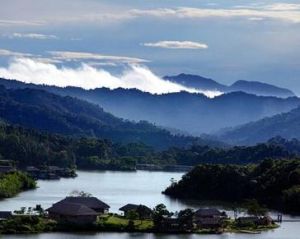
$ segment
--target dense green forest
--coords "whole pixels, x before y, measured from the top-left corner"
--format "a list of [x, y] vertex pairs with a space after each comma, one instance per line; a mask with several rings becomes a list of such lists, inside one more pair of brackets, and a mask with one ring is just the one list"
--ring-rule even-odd
[[247, 199], [255, 199], [262, 203], [270, 207], [293, 213], [300, 214], [300, 159], [295, 159], [285, 160], [266, 160], [257, 165], [240, 166], [234, 165], [204, 164], [196, 166], [193, 170], [186, 174], [179, 182], [175, 182], [166, 189], [164, 193], [173, 197], [182, 198], [208, 200], [223, 200], [233, 202], [241, 202]]
[[194, 145], [188, 148], [172, 148], [162, 151], [156, 151], [153, 148], [142, 143], [130, 143], [126, 144], [118, 143], [113, 143], [112, 141], [98, 138], [77, 138], [47, 133], [15, 126], [8, 125], [4, 123], [0, 123], [0, 159], [12, 160], [16, 162], [16, 167], [23, 168], [30, 165], [41, 167], [52, 165], [74, 168], [85, 169], [134, 170], [137, 163], [164, 165], [173, 165], [175, 164], [193, 166], [202, 163], [220, 163], [227, 164], [231, 163], [238, 164], [256, 163], [268, 158], [291, 158], [298, 154], [300, 150], [300, 142], [296, 140], [291, 141], [287, 141], [281, 138], [273, 139], [266, 144], [260, 144], [256, 146], [248, 147], [218, 148], [213, 148], [208, 146]]
[[15, 173], [4, 174], [0, 174], [0, 199], [4, 198], [11, 197], [22, 191], [32, 189], [36, 187], [36, 182], [31, 178], [25, 174], [20, 172], [13, 172]]
[[15, 161], [16, 167], [23, 168], [30, 165], [41, 167], [52, 165], [71, 168], [76, 167], [83, 169], [101, 169], [132, 170], [135, 168], [136, 160], [140, 160], [144, 163], [147, 163], [147, 157], [151, 160], [154, 153], [153, 149], [141, 143], [121, 144], [114, 144], [108, 140], [92, 138], [73, 138], [55, 134], [51, 134], [23, 128], [7, 125], [1, 122], [0, 127], [0, 158]]
[[263, 144], [258, 144], [254, 146], [244, 147], [246, 146], [238, 146], [227, 148], [218, 148], [198, 145], [194, 145], [190, 147], [185, 149], [181, 148], [171, 148], [158, 154], [157, 153], [158, 161], [171, 162], [184, 165], [195, 165], [203, 163], [209, 163], [216, 164], [214, 163], [225, 164], [240, 164], [257, 163], [265, 159], [270, 158], [276, 158], [293, 157], [299, 153], [300, 145], [299, 141], [292, 146], [290, 142], [286, 140], [285, 144], [277, 143], [277, 139], [271, 139], [273, 140]]

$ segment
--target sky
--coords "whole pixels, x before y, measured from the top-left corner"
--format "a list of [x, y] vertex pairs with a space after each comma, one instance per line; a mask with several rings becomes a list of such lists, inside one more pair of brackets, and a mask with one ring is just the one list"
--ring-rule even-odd
[[[225, 84], [231, 84], [237, 80], [260, 81], [288, 88], [300, 95], [300, 2], [289, 0], [248, 1], [244, 0], [146, 0], [0, 0], [0, 76], [15, 78], [27, 82], [55, 84], [60, 86], [73, 85], [89, 88], [105, 86], [110, 88], [121, 87], [133, 87], [153, 93], [177, 92], [181, 90], [194, 91], [162, 80], [162, 76], [183, 73], [196, 74], [211, 78]], [[218, 95], [220, 92], [204, 92], [210, 96]]]

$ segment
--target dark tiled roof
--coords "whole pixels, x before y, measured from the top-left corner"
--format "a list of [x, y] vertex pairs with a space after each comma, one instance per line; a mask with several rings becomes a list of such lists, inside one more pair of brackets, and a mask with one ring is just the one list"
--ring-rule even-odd
[[119, 209], [120, 211], [124, 211], [124, 212], [133, 210], [137, 210], [137, 209], [141, 208], [145, 209], [150, 212], [151, 211], [152, 213], [152, 210], [148, 207], [144, 205], [130, 204], [128, 204], [124, 206]]
[[212, 208], [205, 208], [207, 209], [203, 208], [205, 209], [200, 209], [195, 212], [195, 216], [203, 217], [216, 216], [221, 216], [222, 214], [218, 209]]
[[95, 197], [66, 197], [66, 198], [62, 200], [55, 204], [54, 205], [62, 203], [73, 203], [85, 205], [85, 206], [96, 210], [99, 209], [103, 209], [105, 210], [110, 208], [111, 207], [97, 198]]
[[198, 220], [197, 223], [201, 224], [202, 225], [219, 225], [221, 222], [219, 218], [202, 218]]
[[12, 216], [12, 212], [10, 211], [0, 211], [0, 219], [6, 219], [11, 217]]
[[239, 217], [237, 220], [238, 220], [242, 222], [254, 221], [258, 221], [259, 219], [259, 217], [253, 216], [247, 216], [243, 217]]
[[59, 203], [55, 204], [51, 207], [47, 209], [48, 212], [57, 214], [61, 215], [76, 216], [98, 215], [97, 212], [90, 208], [82, 204], [78, 204], [74, 203], [62, 202], [64, 203]]

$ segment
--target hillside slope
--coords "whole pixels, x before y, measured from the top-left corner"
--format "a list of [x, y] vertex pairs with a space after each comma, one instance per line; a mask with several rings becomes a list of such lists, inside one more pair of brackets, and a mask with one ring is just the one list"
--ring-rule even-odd
[[131, 90], [121, 89], [111, 90], [103, 88], [92, 90], [87, 90], [71, 87], [63, 88], [30, 84], [26, 84], [16, 81], [6, 80], [2, 79], [0, 83], [10, 88], [25, 88], [27, 87], [45, 90], [59, 95], [76, 97], [99, 105], [106, 111], [118, 117], [135, 121], [146, 120], [150, 122], [164, 127], [177, 129], [197, 136], [203, 133], [210, 133], [226, 127], [232, 127], [261, 119], [265, 117], [288, 111], [300, 105], [300, 98], [293, 97], [285, 99], [274, 97], [260, 97], [253, 95], [240, 92], [225, 94], [215, 98], [211, 99], [199, 94], [192, 94], [184, 92], [161, 95], [154, 95], [137, 90]]
[[299, 108], [294, 109], [289, 112], [276, 115], [272, 117], [268, 117], [258, 121], [245, 124], [235, 128], [227, 130], [220, 135], [219, 138], [224, 140], [229, 143], [238, 144], [245, 144], [243, 145], [254, 144], [259, 142], [263, 142], [271, 138], [276, 136], [280, 136], [284, 138], [289, 139], [295, 138], [300, 139], [300, 106]]
[[156, 148], [166, 148], [170, 146], [184, 146], [196, 141], [196, 138], [179, 136], [174, 136], [169, 132], [144, 121], [136, 123], [123, 120], [103, 111], [99, 106], [71, 97], [62, 97], [45, 91], [32, 89], [26, 89], [8, 90], [2, 86], [0, 89], [0, 118], [10, 123], [41, 130], [68, 135], [98, 137], [110, 139], [116, 142], [128, 143], [129, 142], [143, 142]]

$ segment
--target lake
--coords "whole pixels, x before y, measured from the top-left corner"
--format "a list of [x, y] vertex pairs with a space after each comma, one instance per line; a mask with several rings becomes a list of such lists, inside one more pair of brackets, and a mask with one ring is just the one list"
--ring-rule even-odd
[[[177, 211], [187, 207], [197, 208], [205, 205], [205, 203], [192, 201], [188, 202], [184, 202], [172, 199], [162, 194], [161, 191], [170, 184], [171, 177], [178, 181], [184, 173], [172, 172], [151, 172], [147, 171], [127, 172], [98, 171], [92, 172], [78, 171], [78, 177], [74, 179], [63, 179], [55, 181], [43, 181], [39, 180], [37, 189], [21, 193], [16, 197], [0, 201], [0, 210], [13, 210], [21, 208], [23, 206], [30, 206], [34, 207], [36, 204], [40, 204], [45, 208], [49, 207], [54, 203], [62, 199], [73, 191], [76, 190], [88, 192], [110, 205], [110, 212], [119, 212], [118, 209], [128, 203], [141, 203], [151, 207], [163, 202], [171, 211]], [[120, 239], [135, 238], [150, 239], [154, 238], [171, 239], [175, 238], [186, 239], [202, 238], [213, 239], [245, 239], [249, 238], [258, 239], [296, 239], [300, 234], [300, 222], [283, 222], [280, 228], [276, 230], [254, 235], [242, 234], [202, 235], [163, 235], [130, 233], [108, 233], [86, 234], [49, 233], [36, 235], [20, 235], [2, 236], [6, 239], [18, 239], [22, 238], [39, 239], [74, 239], [81, 238], [96, 239], [100, 238], [111, 239]], [[284, 215], [284, 219], [290, 219], [289, 215]], [[217, 206], [222, 209], [225, 206]], [[228, 214], [233, 214], [229, 210]]]

